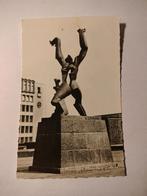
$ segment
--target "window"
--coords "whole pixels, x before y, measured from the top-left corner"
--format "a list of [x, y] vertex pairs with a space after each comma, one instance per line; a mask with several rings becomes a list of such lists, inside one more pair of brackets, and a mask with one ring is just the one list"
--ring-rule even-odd
[[27, 95], [26, 98], [26, 102], [29, 102], [29, 95]]
[[29, 112], [29, 105], [26, 105], [26, 112]]
[[24, 126], [21, 126], [21, 133], [24, 133]]
[[30, 122], [33, 122], [33, 116], [30, 116]]
[[24, 81], [23, 83], [24, 79], [22, 77], [21, 82], [21, 90], [23, 93], [24, 89], [24, 83], [23, 85]]
[[21, 143], [24, 143], [24, 137], [21, 137], [20, 139]]
[[28, 142], [28, 137], [25, 137], [25, 142]]
[[23, 114], [21, 117], [21, 121], [24, 122], [25, 122], [25, 116]]
[[27, 83], [27, 92], [31, 92], [31, 80], [28, 80]]
[[25, 102], [26, 97], [24, 96], [26, 95], [22, 95], [21, 98], [22, 102]]
[[21, 89], [22, 87], [22, 92], [26, 92], [27, 90], [27, 79], [22, 79], [22, 85]]
[[33, 112], [33, 106], [30, 106], [30, 112]]
[[41, 88], [39, 86], [37, 89], [37, 97], [40, 98], [41, 98]]
[[27, 125], [26, 128], [25, 132], [28, 133], [29, 127]]
[[26, 92], [27, 92], [27, 79], [24, 79], [23, 82], [23, 91]]
[[20, 106], [22, 107], [22, 111], [25, 111], [25, 105]]
[[29, 137], [29, 141], [32, 142], [32, 137]]
[[26, 116], [26, 122], [29, 122], [29, 116]]
[[33, 102], [33, 96], [30, 96], [30, 102], [34, 103]]
[[41, 91], [41, 88], [39, 87], [38, 86], [37, 91], [40, 95]]
[[35, 81], [33, 79], [31, 82], [31, 93], [35, 93]]
[[30, 126], [30, 133], [32, 133], [33, 128], [34, 127]]

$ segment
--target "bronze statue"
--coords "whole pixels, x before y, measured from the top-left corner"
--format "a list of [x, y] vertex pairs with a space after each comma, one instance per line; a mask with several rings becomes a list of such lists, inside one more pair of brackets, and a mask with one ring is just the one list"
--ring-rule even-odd
[[[61, 50], [61, 40], [58, 38], [57, 37], [53, 39], [50, 43], [53, 47], [54, 45], [56, 50], [55, 52], [55, 56], [62, 68], [61, 70], [62, 74], [62, 84], [56, 90], [56, 92], [51, 102], [51, 104], [57, 107], [60, 103], [61, 108], [62, 106], [63, 112], [63, 113], [67, 114], [68, 113], [64, 112], [64, 108], [60, 102], [66, 97], [70, 95], [71, 95], [75, 98], [75, 102], [74, 105], [80, 115], [85, 116], [86, 116], [86, 114], [85, 110], [82, 105], [82, 94], [76, 81], [78, 70], [80, 64], [86, 55], [87, 53], [88, 47], [85, 38], [84, 34], [86, 30], [87, 29], [78, 29], [79, 39], [79, 41], [81, 49], [79, 55], [75, 57], [74, 61], [70, 55], [68, 55], [65, 59], [64, 57]], [[70, 81], [68, 85], [67, 81], [67, 78], [69, 72]]]

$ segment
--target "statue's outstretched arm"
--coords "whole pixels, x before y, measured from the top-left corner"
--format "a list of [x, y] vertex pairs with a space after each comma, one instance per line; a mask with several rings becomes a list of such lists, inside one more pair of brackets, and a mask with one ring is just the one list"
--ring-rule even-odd
[[58, 61], [63, 68], [66, 64], [66, 62], [62, 53], [61, 46], [61, 40], [59, 38], [55, 37], [51, 42], [50, 40], [50, 43], [53, 47], [55, 44], [56, 51], [55, 52], [55, 56]]
[[84, 32], [85, 34], [86, 29], [78, 29], [79, 37], [79, 41], [81, 49], [79, 55], [75, 57], [74, 64], [78, 66], [82, 61], [85, 57], [87, 53], [88, 49], [87, 43], [85, 37]]

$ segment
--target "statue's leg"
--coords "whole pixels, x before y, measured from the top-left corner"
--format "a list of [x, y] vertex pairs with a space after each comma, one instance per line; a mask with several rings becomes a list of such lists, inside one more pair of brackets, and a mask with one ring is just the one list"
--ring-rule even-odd
[[56, 93], [51, 102], [52, 105], [56, 107], [55, 113], [67, 115], [68, 113], [68, 112], [65, 101], [63, 100], [65, 99], [61, 99], [56, 96]]
[[75, 89], [74, 89], [71, 94], [73, 94], [71, 95], [75, 98], [75, 102], [74, 106], [77, 110], [81, 116], [86, 116], [86, 112], [83, 106], [82, 105], [82, 94], [79, 88]]
[[62, 109], [62, 113], [63, 115], [67, 115], [68, 114], [68, 110], [65, 102], [63, 98], [60, 102], [60, 106]]
[[57, 107], [60, 103], [60, 105], [62, 109], [64, 114], [67, 115], [68, 113], [68, 112], [65, 102], [63, 102], [63, 99], [69, 95], [70, 95], [71, 91], [71, 89], [67, 83], [63, 83], [60, 87], [59, 91], [58, 89], [54, 96], [51, 102], [52, 106], [53, 105]]

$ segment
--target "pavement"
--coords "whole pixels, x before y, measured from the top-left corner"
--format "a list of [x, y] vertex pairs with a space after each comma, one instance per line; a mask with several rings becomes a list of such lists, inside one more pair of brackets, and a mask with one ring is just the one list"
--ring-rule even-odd
[[79, 178], [96, 177], [100, 177], [117, 176], [125, 176], [125, 169], [124, 165], [120, 164], [119, 163], [118, 167], [107, 170], [105, 170], [99, 171], [101, 170], [95, 171], [85, 171], [81, 173], [71, 174], [57, 174], [49, 173], [35, 172], [29, 171], [29, 166], [32, 166], [33, 158], [34, 157], [22, 157], [17, 159], [17, 178], [30, 179], [43, 179], [50, 178], [54, 179], [59, 178]]

